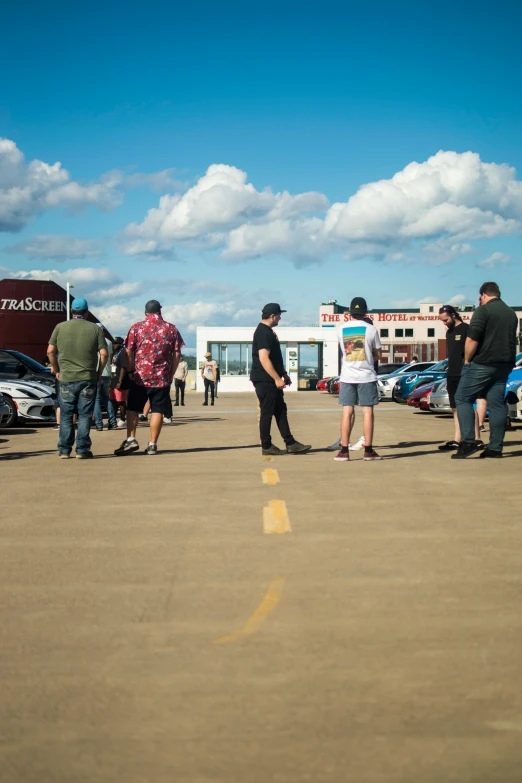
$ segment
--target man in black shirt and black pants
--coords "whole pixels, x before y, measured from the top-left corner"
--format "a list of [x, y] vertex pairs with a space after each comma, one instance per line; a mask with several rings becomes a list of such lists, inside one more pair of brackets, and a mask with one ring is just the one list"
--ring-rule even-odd
[[[273, 329], [279, 322], [283, 312], [278, 303], [269, 303], [263, 307], [261, 322], [254, 333], [252, 351], [252, 364], [250, 378], [254, 385], [260, 405], [260, 435], [263, 455], [281, 455], [285, 453], [297, 454], [309, 451], [311, 446], [298, 443], [290, 432], [287, 416], [287, 408], [284, 398], [284, 388], [292, 383], [286, 371], [278, 338]], [[272, 417], [275, 417], [280, 433], [286, 445], [286, 452], [272, 444], [270, 432]]]
[[471, 321], [466, 340], [464, 362], [461, 381], [456, 394], [456, 404], [462, 436], [462, 442], [456, 454], [452, 455], [453, 459], [464, 459], [478, 451], [480, 447], [475, 438], [474, 426], [475, 422], [473, 403], [477, 396], [486, 395], [489, 414], [490, 434], [490, 442], [480, 457], [502, 457], [502, 451], [506, 421], [505, 390], [507, 379], [515, 364], [516, 352], [516, 332], [518, 320], [516, 313], [501, 300], [499, 286], [493, 282], [488, 282], [481, 285], [479, 301], [480, 306], [476, 309]]
[[[450, 406], [453, 410], [455, 435], [454, 439], [438, 447], [440, 451], [458, 451], [461, 441], [461, 433], [456, 408], [455, 396], [461, 377], [462, 368], [464, 361], [465, 342], [469, 327], [461, 320], [460, 315], [452, 305], [445, 305], [439, 309], [439, 319], [447, 326], [446, 341], [446, 353], [448, 362], [447, 371], [447, 388]], [[476, 441], [480, 440], [478, 425], [478, 419], [476, 417], [475, 432]], [[479, 448], [483, 448], [481, 441]]]

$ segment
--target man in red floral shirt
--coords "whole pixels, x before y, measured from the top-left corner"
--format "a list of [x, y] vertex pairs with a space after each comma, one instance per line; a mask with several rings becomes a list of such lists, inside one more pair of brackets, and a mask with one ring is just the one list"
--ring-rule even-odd
[[151, 419], [150, 424], [150, 441], [144, 453], [148, 455], [155, 455], [157, 451], [157, 444], [163, 421], [169, 407], [170, 387], [181, 356], [181, 350], [184, 345], [183, 339], [175, 326], [163, 320], [161, 313], [161, 304], [156, 300], [150, 300], [145, 307], [145, 320], [134, 324], [129, 331], [126, 341], [127, 365], [131, 383], [128, 396], [127, 409], [127, 438], [114, 453], [119, 456], [131, 453], [139, 449], [136, 434], [139, 416], [148, 400], [150, 403]]

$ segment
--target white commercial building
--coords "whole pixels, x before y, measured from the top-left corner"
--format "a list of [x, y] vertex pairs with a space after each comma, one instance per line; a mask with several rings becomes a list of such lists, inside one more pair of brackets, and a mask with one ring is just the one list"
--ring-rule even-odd
[[[337, 330], [338, 326], [351, 320], [347, 307], [332, 300], [319, 306], [319, 324], [308, 327], [290, 327], [280, 326], [275, 329], [281, 344], [283, 357], [293, 385], [287, 391], [314, 390], [318, 379], [338, 374], [340, 357]], [[378, 329], [383, 347], [383, 362], [410, 361], [414, 355], [421, 361], [440, 360], [446, 357], [446, 328], [439, 319], [439, 311], [442, 303], [424, 303], [413, 309], [371, 309], [368, 314]], [[197, 327], [197, 358], [201, 364], [206, 352], [210, 351], [220, 367], [220, 390], [224, 392], [254, 391], [249, 379], [252, 357], [252, 337], [257, 324], [247, 327]], [[469, 304], [457, 307], [464, 322], [469, 323], [474, 311], [474, 305]], [[197, 391], [203, 391], [203, 382], [198, 370], [197, 375]], [[519, 323], [522, 328], [522, 307], [514, 307], [519, 319]]]

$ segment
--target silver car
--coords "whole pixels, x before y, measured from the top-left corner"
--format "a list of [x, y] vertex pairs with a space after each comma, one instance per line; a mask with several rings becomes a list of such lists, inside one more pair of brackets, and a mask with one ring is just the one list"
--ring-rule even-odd
[[453, 412], [450, 406], [449, 397], [447, 389], [447, 382], [445, 378], [443, 380], [436, 383], [431, 393], [429, 404], [431, 412], [440, 413], [451, 413]]
[[431, 361], [429, 362], [412, 362], [404, 366], [388, 375], [379, 376], [377, 383], [379, 395], [380, 399], [392, 399], [393, 389], [398, 380], [406, 373], [411, 373], [414, 368], [416, 372], [421, 372], [428, 369], [438, 362]]

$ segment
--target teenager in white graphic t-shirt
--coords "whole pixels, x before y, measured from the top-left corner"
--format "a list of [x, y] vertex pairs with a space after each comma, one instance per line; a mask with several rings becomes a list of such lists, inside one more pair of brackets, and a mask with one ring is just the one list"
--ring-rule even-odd
[[339, 327], [338, 336], [343, 357], [340, 380], [339, 404], [343, 406], [341, 426], [341, 448], [334, 460], [339, 461], [349, 461], [349, 441], [354, 419], [354, 407], [358, 402], [362, 409], [364, 441], [364, 460], [371, 461], [382, 459], [373, 448], [374, 408], [379, 402], [375, 364], [382, 357], [381, 344], [376, 327], [366, 319], [368, 310], [366, 300], [357, 296], [350, 304], [350, 314], [353, 318]]

